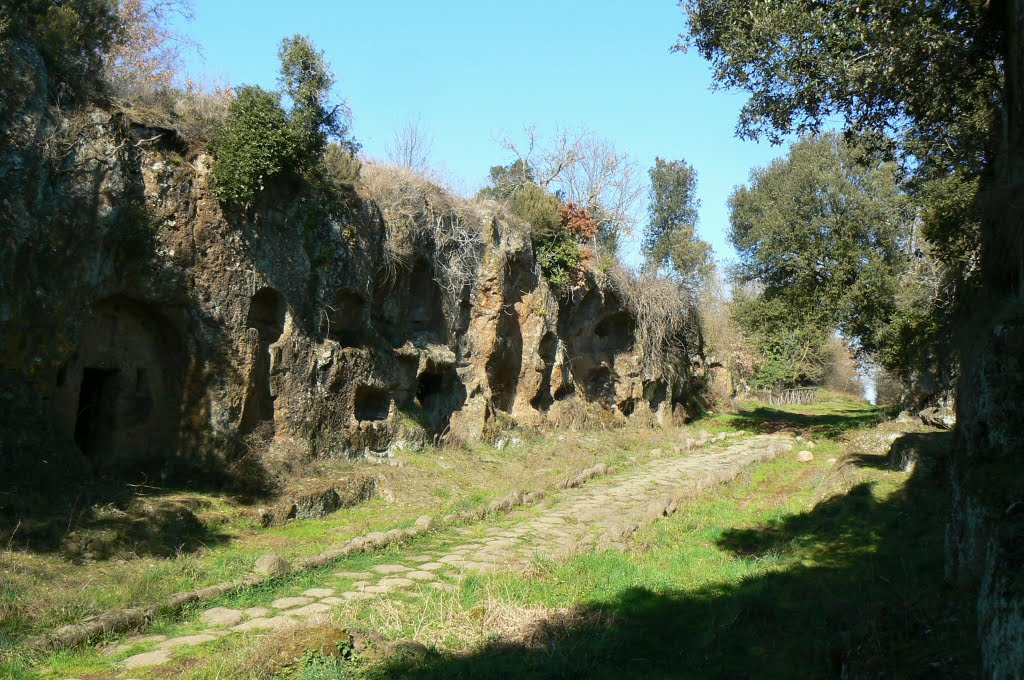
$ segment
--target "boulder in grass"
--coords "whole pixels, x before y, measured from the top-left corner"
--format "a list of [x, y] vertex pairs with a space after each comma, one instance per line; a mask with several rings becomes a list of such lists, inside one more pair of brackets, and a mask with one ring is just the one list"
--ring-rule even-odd
[[813, 461], [814, 459], [813, 453], [807, 450], [802, 450], [797, 453], [796, 458], [797, 462], [804, 462], [804, 463]]
[[322, 518], [339, 509], [352, 507], [371, 499], [378, 493], [376, 478], [369, 476], [357, 474], [345, 477], [327, 480], [308, 480], [295, 483], [283, 494], [284, 498], [272, 512], [271, 523], [279, 524], [294, 519], [313, 519]]
[[260, 557], [256, 562], [253, 569], [256, 573], [271, 577], [278, 577], [288, 574], [291, 570], [289, 563], [279, 556], [272, 554], [267, 554]]

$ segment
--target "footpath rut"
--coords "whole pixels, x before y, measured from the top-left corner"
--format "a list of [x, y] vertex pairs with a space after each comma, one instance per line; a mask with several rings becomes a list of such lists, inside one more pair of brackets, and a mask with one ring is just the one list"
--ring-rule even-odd
[[[249, 609], [211, 608], [201, 615], [208, 628], [196, 634], [172, 638], [161, 636], [135, 636], [106, 649], [107, 654], [122, 654], [142, 644], [151, 649], [120, 661], [122, 668], [140, 668], [172, 661], [176, 649], [247, 631], [280, 629], [329, 621], [333, 609], [358, 601], [397, 595], [415, 596], [431, 589], [457, 590], [456, 582], [468, 573], [521, 570], [539, 559], [562, 560], [575, 553], [601, 549], [624, 549], [635, 530], [675, 511], [686, 500], [713, 486], [732, 480], [747, 467], [793, 450], [792, 439], [781, 435], [759, 435], [736, 441], [722, 448], [716, 446], [641, 463], [621, 473], [590, 481], [583, 488], [563, 490], [544, 510], [517, 510], [508, 517], [509, 526], [487, 529], [482, 536], [433, 554], [412, 554], [364, 572], [340, 572], [325, 576], [323, 585]], [[471, 528], [453, 530], [462, 534], [479, 533]]]

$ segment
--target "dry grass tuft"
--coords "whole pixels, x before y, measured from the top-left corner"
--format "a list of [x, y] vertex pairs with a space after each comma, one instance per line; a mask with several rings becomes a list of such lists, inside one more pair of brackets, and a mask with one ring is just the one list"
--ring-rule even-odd
[[600, 274], [605, 278], [605, 284], [619, 295], [636, 321], [636, 347], [642, 359], [645, 378], [651, 380], [681, 377], [689, 368], [689, 358], [700, 350], [700, 323], [695, 304], [677, 283], [668, 278], [651, 273], [636, 273], [617, 263]]
[[548, 421], [550, 427], [578, 432], [589, 430], [605, 430], [622, 426], [625, 422], [616, 418], [615, 414], [598, 403], [588, 401], [577, 395], [569, 398], [559, 400], [550, 408]]
[[550, 649], [559, 641], [564, 639], [584, 628], [609, 626], [613, 621], [613, 616], [609, 613], [587, 607], [577, 606], [556, 608], [534, 607], [526, 607], [499, 602], [488, 609], [487, 628], [491, 633], [506, 641], [532, 649]]
[[340, 620], [351, 620], [363, 611], [362, 624], [389, 640], [410, 640], [427, 645], [467, 652], [494, 639], [531, 648], [545, 648], [580, 626], [606, 624], [610, 622], [610, 615], [592, 609], [577, 607], [552, 608], [541, 606], [527, 606], [514, 603], [510, 594], [499, 590], [499, 586], [489, 582], [483, 597], [471, 608], [464, 607], [461, 593], [452, 593], [425, 588], [417, 599], [382, 598], [371, 608], [364, 608], [355, 602], [339, 613]]
[[142, 82], [127, 81], [117, 85], [113, 94], [115, 106], [132, 120], [143, 125], [175, 131], [186, 143], [195, 148], [208, 148], [225, 123], [229, 106], [234, 97], [233, 90], [225, 84], [215, 83], [206, 86], [188, 80], [183, 88]]
[[380, 207], [387, 229], [384, 251], [386, 267], [395, 271], [398, 267], [410, 268], [418, 253], [431, 253], [437, 268], [437, 282], [454, 298], [459, 298], [475, 276], [483, 252], [482, 217], [469, 203], [455, 196], [429, 177], [404, 167], [372, 162], [363, 165], [360, 181], [361, 193]]

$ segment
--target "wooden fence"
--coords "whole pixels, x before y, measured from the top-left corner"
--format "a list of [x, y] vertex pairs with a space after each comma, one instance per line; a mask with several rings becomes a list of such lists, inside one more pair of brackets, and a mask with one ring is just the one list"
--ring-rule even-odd
[[761, 390], [756, 394], [760, 400], [770, 405], [812, 404], [818, 400], [819, 390], [817, 387], [803, 387], [798, 388], [779, 390]]

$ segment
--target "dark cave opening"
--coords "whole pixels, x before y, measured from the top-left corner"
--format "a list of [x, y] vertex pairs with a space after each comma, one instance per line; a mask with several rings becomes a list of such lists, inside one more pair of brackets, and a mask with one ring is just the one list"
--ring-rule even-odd
[[281, 293], [271, 287], [264, 287], [257, 291], [251, 298], [247, 321], [247, 327], [256, 329], [259, 335], [260, 347], [250, 374], [250, 381], [243, 406], [239, 428], [243, 436], [252, 433], [260, 423], [274, 418], [274, 397], [271, 390], [270, 379], [271, 366], [270, 345], [280, 339], [284, 329], [286, 313], [286, 303]]
[[327, 307], [324, 322], [323, 330], [328, 337], [346, 347], [357, 347], [366, 343], [366, 331], [364, 319], [365, 311], [365, 300], [361, 295], [352, 290], [342, 289], [335, 294], [331, 305]]
[[408, 306], [406, 320], [408, 332], [414, 335], [425, 334], [440, 342], [447, 341], [447, 328], [443, 308], [443, 293], [438, 283], [434, 280], [432, 266], [425, 260], [421, 259], [417, 261], [410, 275], [409, 286]]
[[548, 331], [543, 336], [538, 346], [538, 354], [543, 363], [541, 382], [536, 395], [530, 401], [532, 407], [541, 411], [549, 410], [555, 399], [551, 396], [551, 378], [557, 351], [557, 338], [554, 333]]
[[658, 413], [668, 396], [667, 385], [663, 382], [651, 383], [645, 386], [645, 395], [649, 403], [652, 413]]
[[73, 440], [83, 455], [104, 467], [137, 466], [169, 457], [177, 451], [181, 424], [180, 406], [187, 358], [179, 330], [157, 306], [118, 296], [100, 301], [82, 327], [75, 351], [59, 369], [52, 404], [55, 425], [61, 433]]
[[117, 424], [116, 411], [119, 370], [113, 369], [105, 369], [93, 367], [84, 367], [80, 388], [74, 432], [74, 441], [82, 452], [88, 457], [93, 458], [100, 457], [104, 451], [109, 451]]
[[354, 403], [354, 411], [356, 419], [360, 421], [373, 421], [386, 420], [389, 414], [392, 400], [388, 392], [376, 387], [361, 385], [356, 388]]
[[452, 413], [462, 406], [466, 399], [465, 387], [459, 380], [453, 368], [434, 368], [423, 371], [417, 380], [416, 395], [416, 401], [426, 414], [430, 421], [432, 427], [437, 431], [442, 431], [448, 426]]
[[247, 321], [247, 326], [256, 329], [259, 333], [261, 344], [270, 345], [277, 341], [283, 333], [286, 310], [285, 301], [281, 293], [271, 287], [264, 287], [255, 293], [251, 298]]
[[604, 405], [609, 408], [614, 404], [615, 388], [613, 377], [610, 370], [607, 366], [602, 366], [595, 369], [588, 374], [585, 385], [587, 397], [595, 401], [599, 401]]
[[604, 317], [594, 328], [594, 350], [617, 353], [629, 350], [633, 345], [635, 334], [635, 321], [626, 311], [619, 311]]

